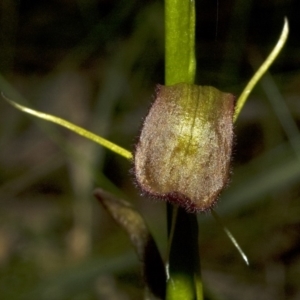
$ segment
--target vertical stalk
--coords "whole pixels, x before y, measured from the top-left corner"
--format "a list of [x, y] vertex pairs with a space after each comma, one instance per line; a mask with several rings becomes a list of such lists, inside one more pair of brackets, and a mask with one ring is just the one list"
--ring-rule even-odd
[[[169, 249], [167, 267], [168, 278], [166, 299], [169, 300], [199, 300], [203, 299], [202, 285], [200, 273], [200, 265], [198, 241], [198, 227], [196, 215], [187, 213], [182, 209], [168, 205], [168, 223]], [[165, 0], [165, 84], [170, 85], [182, 82], [189, 83], [194, 83], [196, 67], [195, 52], [195, 0]]]
[[189, 83], [194, 83], [196, 69], [195, 50], [195, 0], [165, 0], [165, 85], [171, 85], [182, 82]]

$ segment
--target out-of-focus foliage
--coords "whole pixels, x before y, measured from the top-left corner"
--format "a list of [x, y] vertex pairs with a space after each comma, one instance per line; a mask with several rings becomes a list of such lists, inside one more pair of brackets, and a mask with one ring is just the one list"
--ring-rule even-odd
[[[204, 284], [210, 299], [298, 299], [300, 295], [299, 283], [300, 273], [300, 154], [299, 132], [300, 108], [300, 66], [299, 1], [219, 1], [197, 0], [197, 84], [215, 86], [220, 89], [238, 95], [253, 72], [274, 45], [282, 27], [284, 15], [289, 18], [290, 28], [289, 40], [283, 52], [270, 70], [270, 75], [255, 89], [235, 126], [236, 133], [232, 169], [233, 176], [227, 190], [221, 195], [217, 210], [248, 255], [250, 267], [246, 267], [227, 238], [210, 216], [200, 214], [200, 243]], [[95, 186], [99, 186], [131, 201], [145, 218], [164, 255], [166, 253], [165, 206], [160, 202], [141, 198], [131, 181], [130, 163], [75, 135], [52, 125], [37, 121], [13, 109], [3, 101], [0, 105], [0, 184], [0, 299], [141, 299], [143, 294], [139, 263], [126, 236], [99, 205], [91, 194]], [[132, 150], [144, 115], [153, 99], [155, 83], [163, 84], [164, 46], [163, 1], [115, 1], [101, 0], [53, 1], [0, 1], [0, 89], [14, 100], [21, 102], [27, 101], [32, 107], [67, 119]]]

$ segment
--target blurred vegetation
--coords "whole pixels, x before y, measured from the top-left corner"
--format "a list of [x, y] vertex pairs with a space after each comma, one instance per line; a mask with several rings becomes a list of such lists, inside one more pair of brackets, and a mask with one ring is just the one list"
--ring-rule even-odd
[[[246, 266], [228, 239], [209, 214], [199, 214], [200, 242], [203, 278], [208, 299], [300, 299], [300, 293], [300, 139], [299, 135], [300, 113], [300, 4], [297, 0], [257, 1], [219, 1], [197, 0], [197, 84], [215, 86], [225, 91], [238, 95], [255, 69], [277, 41], [285, 15], [289, 18], [290, 36], [286, 47], [268, 74], [252, 94], [237, 123], [231, 182], [220, 198], [217, 210], [242, 246], [250, 261], [250, 267]], [[127, 161], [61, 128], [35, 120], [14, 110], [3, 100], [0, 104], [0, 144], [0, 289], [1, 299], [79, 299], [142, 299], [143, 293], [139, 264], [127, 237], [100, 206], [92, 195], [93, 188], [99, 186], [130, 201], [145, 218], [163, 254], [166, 249], [165, 204], [160, 202], [141, 198], [132, 181], [131, 166]], [[66, 0], [62, 1], [5, 1], [0, 2], [0, 89], [13, 99], [41, 110], [67, 119], [132, 150], [143, 118], [153, 99], [155, 84], [164, 82], [164, 20], [163, 1]]]

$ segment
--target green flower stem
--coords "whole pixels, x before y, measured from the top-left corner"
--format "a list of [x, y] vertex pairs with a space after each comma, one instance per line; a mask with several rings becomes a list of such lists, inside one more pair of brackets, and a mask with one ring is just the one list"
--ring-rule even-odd
[[165, 0], [165, 85], [171, 85], [182, 82], [187, 83], [194, 83], [196, 69], [195, 48], [195, 0]]
[[[202, 285], [200, 273], [200, 265], [198, 241], [198, 227], [196, 215], [188, 213], [181, 208], [174, 207], [168, 204], [168, 226], [169, 240], [167, 264], [167, 274], [168, 276], [166, 300], [176, 300], [203, 299]], [[165, 85], [171, 85], [182, 82], [187, 83], [194, 83], [196, 69], [195, 50], [195, 4], [194, 0], [165, 0]]]
[[167, 274], [168, 278], [167, 285], [167, 291], [166, 300], [196, 299], [199, 300], [203, 299], [203, 288], [201, 279], [198, 240], [198, 225], [196, 215], [187, 213], [186, 211], [180, 208], [169, 206], [168, 207], [169, 211], [173, 208], [172, 226], [170, 231], [169, 242], [169, 257], [167, 265]]

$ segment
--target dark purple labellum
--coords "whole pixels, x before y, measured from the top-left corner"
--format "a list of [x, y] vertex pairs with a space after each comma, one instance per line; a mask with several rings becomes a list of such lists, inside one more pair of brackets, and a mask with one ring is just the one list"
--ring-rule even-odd
[[158, 86], [156, 99], [145, 120], [136, 148], [134, 160], [134, 169], [137, 182], [143, 192], [151, 196], [167, 200], [183, 207], [189, 212], [202, 211], [210, 209], [228, 180], [233, 138], [233, 126], [234, 96], [230, 94], [221, 92], [213, 87], [192, 85], [183, 83], [170, 86]]

